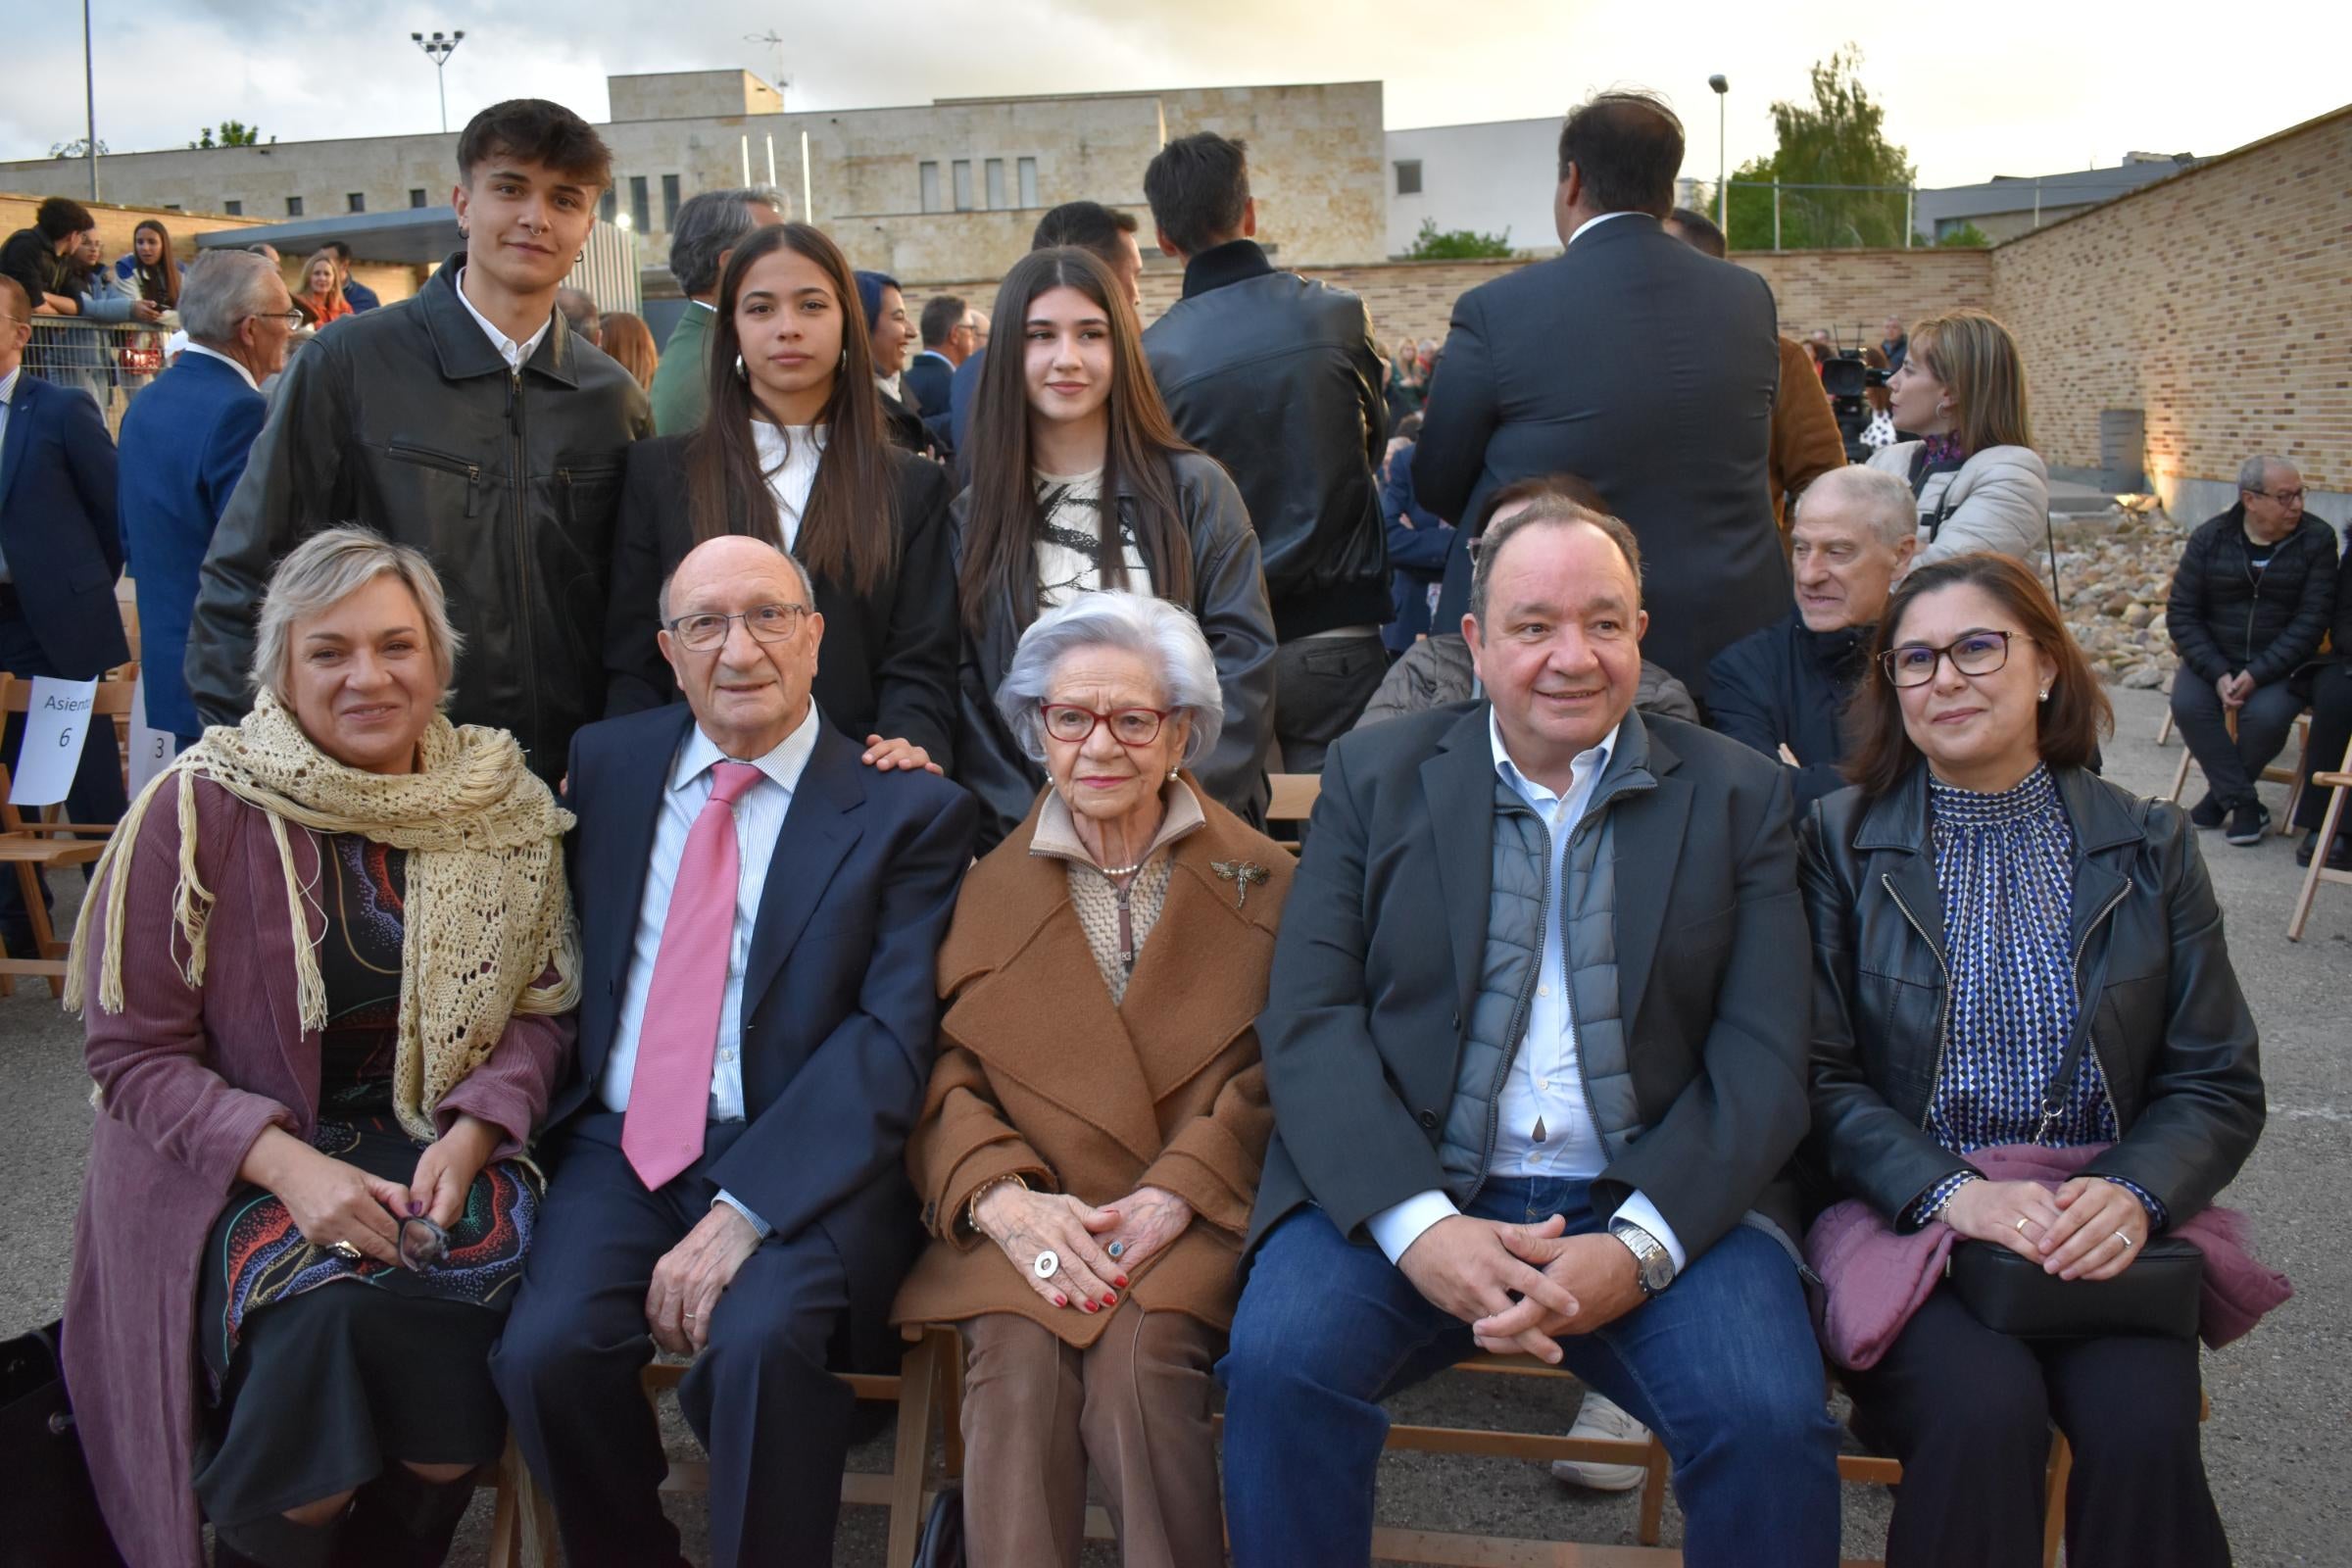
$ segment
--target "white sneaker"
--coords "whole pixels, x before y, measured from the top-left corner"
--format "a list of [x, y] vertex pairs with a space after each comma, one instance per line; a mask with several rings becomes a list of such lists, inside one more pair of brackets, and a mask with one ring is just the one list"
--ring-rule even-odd
[[[1568, 1436], [1575, 1439], [1612, 1439], [1643, 1443], [1650, 1436], [1646, 1428], [1629, 1413], [1596, 1391], [1589, 1390]], [[1614, 1464], [1564, 1459], [1552, 1461], [1551, 1470], [1557, 1480], [1591, 1490], [1606, 1492], [1627, 1492], [1641, 1487], [1646, 1476], [1643, 1464]]]

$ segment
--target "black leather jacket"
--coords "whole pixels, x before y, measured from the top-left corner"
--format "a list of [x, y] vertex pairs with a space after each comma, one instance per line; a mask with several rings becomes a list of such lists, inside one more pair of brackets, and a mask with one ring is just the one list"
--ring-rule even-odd
[[354, 521], [426, 553], [443, 580], [453, 624], [465, 640], [449, 710], [452, 719], [511, 729], [543, 779], [561, 775], [573, 731], [603, 713], [603, 632], [625, 445], [652, 430], [648, 402], [632, 376], [570, 330], [559, 315], [520, 372], [512, 372], [455, 289], [464, 255], [452, 257], [414, 299], [338, 321], [294, 355], [204, 563], [184, 666], [190, 691], [206, 722], [233, 722], [248, 709], [255, 616], [272, 567], [301, 540], [324, 528]]
[[[2104, 1074], [2122, 1136], [2085, 1169], [2131, 1181], [2159, 1200], [2174, 1223], [2202, 1210], [2235, 1175], [2256, 1143], [2266, 1114], [2256, 1030], [2230, 959], [2220, 911], [2192, 830], [2178, 806], [2140, 799], [2082, 770], [2056, 769], [2056, 781], [2076, 838], [2072, 918], [2081, 1004], [2077, 1018]], [[1933, 866], [1924, 765], [1875, 803], [1853, 788], [1817, 803], [1799, 826], [1800, 869], [1816, 952], [1810, 1165], [1826, 1171], [1835, 1197], [1859, 1196], [1890, 1220], [1965, 1161], [1922, 1130], [1941, 1059], [1948, 1006], [1943, 910]]]
[[[1194, 598], [1185, 608], [1197, 618], [1213, 657], [1224, 709], [1222, 733], [1214, 749], [1191, 764], [1200, 785], [1217, 802], [1254, 824], [1262, 823], [1266, 798], [1264, 763], [1272, 732], [1274, 630], [1259, 564], [1259, 547], [1232, 481], [1214, 461], [1189, 452], [1169, 461], [1194, 562]], [[1048, 777], [1042, 766], [1028, 758], [998, 714], [994, 696], [1009, 669], [1021, 636], [1036, 616], [1019, 616], [1008, 598], [994, 608], [981, 638], [963, 635], [958, 669], [955, 778], [981, 803], [977, 855], [985, 855], [1026, 818]], [[960, 570], [969, 490], [952, 508], [955, 559]], [[1124, 516], [1132, 513], [1134, 493], [1123, 483], [1118, 500]]]
[[1344, 626], [1384, 624], [1392, 617], [1391, 577], [1375, 475], [1385, 455], [1387, 422], [1379, 364], [1371, 346], [1368, 315], [1358, 296], [1274, 269], [1254, 242], [1238, 240], [1196, 255], [1187, 266], [1183, 297], [1143, 334], [1154, 380], [1180, 434], [1230, 471], [1261, 544], [1267, 595], [1282, 642]]

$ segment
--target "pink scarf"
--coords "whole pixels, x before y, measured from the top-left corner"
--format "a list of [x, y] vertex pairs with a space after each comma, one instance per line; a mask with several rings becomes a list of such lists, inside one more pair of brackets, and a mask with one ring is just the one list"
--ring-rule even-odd
[[[1820, 1331], [1825, 1348], [1838, 1366], [1857, 1370], [1871, 1368], [1881, 1359], [1937, 1285], [1958, 1233], [1939, 1220], [1902, 1236], [1862, 1200], [1847, 1199], [1823, 1211], [1808, 1231], [1804, 1248], [1807, 1263], [1824, 1284], [1827, 1300]], [[2205, 1255], [2199, 1334], [2205, 1345], [2216, 1349], [2247, 1333], [2266, 1313], [2293, 1296], [2287, 1279], [2255, 1259], [2246, 1237], [2246, 1218], [2236, 1210], [2212, 1206], [2170, 1228], [2169, 1234], [2195, 1244]], [[2110, 1146], [2088, 1144], [2060, 1149], [2032, 1145], [2005, 1145], [1976, 1151], [1969, 1162], [1992, 1180], [2035, 1180], [2054, 1190]]]

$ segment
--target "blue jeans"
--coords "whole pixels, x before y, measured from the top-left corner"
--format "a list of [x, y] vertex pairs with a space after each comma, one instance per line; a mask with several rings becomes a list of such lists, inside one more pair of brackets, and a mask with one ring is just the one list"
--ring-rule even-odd
[[[1685, 1520], [1684, 1560], [1693, 1568], [1827, 1568], [1838, 1559], [1838, 1430], [1826, 1411], [1824, 1373], [1794, 1263], [1768, 1234], [1741, 1225], [1692, 1260], [1669, 1290], [1592, 1334], [1561, 1338], [1565, 1368], [1646, 1423], [1666, 1445]], [[1257, 1250], [1218, 1373], [1227, 1390], [1223, 1469], [1234, 1568], [1305, 1568], [1369, 1561], [1376, 1467], [1390, 1422], [1378, 1402], [1473, 1353], [1470, 1327], [1425, 1299], [1374, 1247], [1348, 1244], [1319, 1207], [1302, 1208], [1284, 1219]], [[1477, 1218], [1531, 1223], [1561, 1214], [1571, 1235], [1601, 1230], [1582, 1181], [1492, 1178], [1468, 1209]]]

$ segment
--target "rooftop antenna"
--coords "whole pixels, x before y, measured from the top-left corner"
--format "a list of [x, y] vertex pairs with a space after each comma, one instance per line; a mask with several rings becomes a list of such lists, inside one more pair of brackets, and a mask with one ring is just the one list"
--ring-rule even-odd
[[791, 78], [785, 74], [784, 39], [772, 28], [765, 32], [745, 35], [745, 40], [767, 44], [776, 51], [776, 70], [773, 83], [777, 88], [781, 105], [784, 93], [791, 85]]

